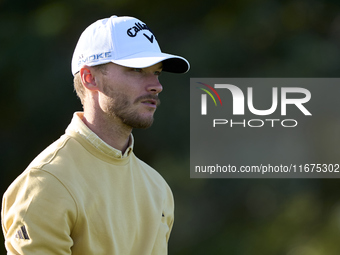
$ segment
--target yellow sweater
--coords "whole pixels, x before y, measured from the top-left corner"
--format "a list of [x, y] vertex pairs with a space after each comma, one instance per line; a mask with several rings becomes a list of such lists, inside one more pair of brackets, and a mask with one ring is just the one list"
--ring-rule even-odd
[[83, 255], [133, 255], [158, 255], [167, 254], [167, 244], [173, 223], [174, 211], [173, 197], [170, 188], [161, 176], [152, 168], [137, 158], [131, 150], [126, 157], [115, 157], [109, 154], [109, 146], [98, 148], [98, 137], [91, 141], [77, 130], [87, 128], [76, 114], [73, 119], [65, 134], [41, 153], [17, 179], [13, 182], [4, 195], [1, 216], [6, 248], [9, 254], [42, 255], [62, 255], [66, 254]]

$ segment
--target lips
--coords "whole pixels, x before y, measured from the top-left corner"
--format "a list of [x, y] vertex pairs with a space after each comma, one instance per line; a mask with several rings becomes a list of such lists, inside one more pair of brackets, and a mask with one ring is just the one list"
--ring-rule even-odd
[[147, 107], [151, 109], [154, 109], [154, 111], [157, 107], [157, 101], [153, 99], [148, 99], [150, 100], [145, 100], [141, 101], [142, 104]]
[[157, 105], [157, 101], [153, 99], [149, 99], [147, 100], [143, 100], [142, 103], [150, 104], [153, 105]]
[[144, 104], [152, 107], [156, 107], [160, 105], [160, 101], [157, 95], [144, 95], [146, 96], [142, 96], [137, 99], [136, 102], [140, 102]]

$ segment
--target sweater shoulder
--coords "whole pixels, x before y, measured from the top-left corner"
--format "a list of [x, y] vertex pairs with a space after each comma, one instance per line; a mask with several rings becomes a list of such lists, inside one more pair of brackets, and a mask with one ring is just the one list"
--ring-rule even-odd
[[57, 157], [61, 150], [63, 150], [68, 142], [70, 142], [70, 137], [63, 135], [57, 140], [51, 144], [46, 148], [31, 162], [27, 168], [28, 169], [36, 168], [37, 169], [41, 169], [46, 165], [52, 163]]

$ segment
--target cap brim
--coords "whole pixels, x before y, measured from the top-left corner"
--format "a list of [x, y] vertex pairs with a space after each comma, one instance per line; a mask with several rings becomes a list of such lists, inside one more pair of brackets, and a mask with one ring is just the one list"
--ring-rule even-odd
[[164, 63], [163, 64], [163, 71], [175, 73], [185, 73], [189, 71], [190, 65], [188, 61], [185, 58], [169, 54], [158, 52], [141, 52], [127, 57], [123, 59], [111, 60], [114, 63], [122, 66], [134, 68], [144, 68], [149, 67], [160, 62]]

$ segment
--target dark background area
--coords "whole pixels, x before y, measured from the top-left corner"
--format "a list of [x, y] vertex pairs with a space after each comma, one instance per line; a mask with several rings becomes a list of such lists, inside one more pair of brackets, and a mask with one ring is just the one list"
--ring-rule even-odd
[[[161, 173], [172, 188], [176, 202], [175, 223], [169, 244], [169, 254], [184, 255], [197, 254], [272, 255], [339, 255], [340, 218], [339, 179], [189, 179], [189, 77], [338, 77], [340, 69], [340, 4], [334, 0], [323, 1], [317, 0], [282, 1], [276, 0], [204, 1], [176, 0], [172, 1], [100, 0], [37, 1], [15, 0], [0, 0], [0, 73], [1, 91], [0, 96], [1, 122], [0, 128], [1, 156], [1, 195], [8, 186], [26, 167], [37, 154], [63, 134], [75, 111], [81, 110], [81, 105], [73, 90], [73, 77], [71, 73], [71, 59], [75, 45], [82, 31], [92, 22], [113, 15], [135, 16], [147, 24], [153, 31], [163, 51], [187, 57], [191, 64], [190, 73], [179, 75], [163, 73], [160, 78], [164, 88], [161, 96], [162, 104], [157, 111], [155, 124], [149, 130], [135, 130], [135, 153]], [[326, 147], [321, 135], [327, 133], [330, 140], [338, 131], [340, 113], [333, 121], [316, 127], [314, 147], [322, 146], [315, 158], [327, 159], [327, 155], [339, 154], [330, 147]], [[2, 244], [0, 254], [6, 254]]]

